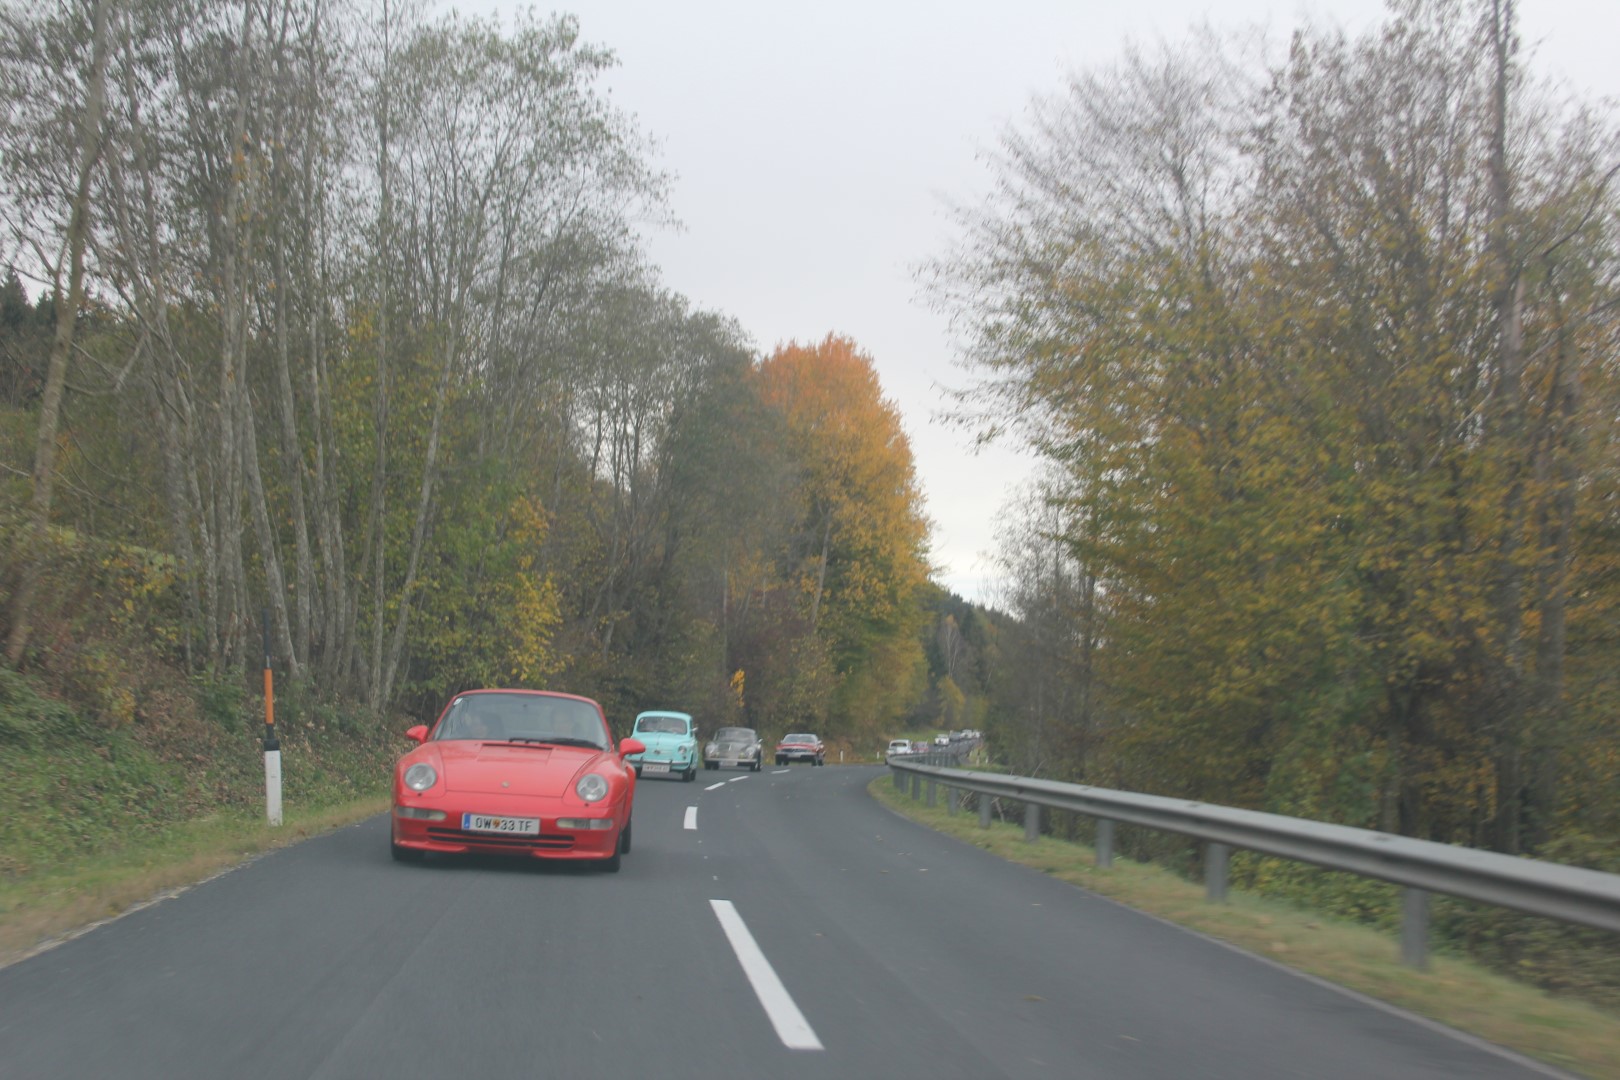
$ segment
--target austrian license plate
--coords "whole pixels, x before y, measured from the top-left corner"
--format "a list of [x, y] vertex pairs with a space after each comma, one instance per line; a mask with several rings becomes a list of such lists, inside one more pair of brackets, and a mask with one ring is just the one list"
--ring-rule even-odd
[[722, 766], [731, 767], [737, 766], [740, 762], [736, 759], [724, 759], [720, 762]]
[[463, 813], [461, 827], [463, 831], [493, 833], [511, 835], [523, 835], [538, 836], [540, 831], [540, 820], [536, 818], [499, 816], [471, 813]]
[[671, 770], [668, 763], [645, 763], [642, 768], [644, 773], [654, 774], [667, 773]]

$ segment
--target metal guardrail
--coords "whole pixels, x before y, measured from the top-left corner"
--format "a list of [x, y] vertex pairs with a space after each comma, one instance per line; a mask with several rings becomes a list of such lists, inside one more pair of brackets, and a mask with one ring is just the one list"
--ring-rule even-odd
[[[1112, 865], [1114, 822], [1122, 822], [1184, 835], [1205, 843], [1206, 898], [1215, 902], [1225, 901], [1230, 850], [1240, 848], [1403, 885], [1402, 959], [1412, 967], [1427, 967], [1429, 893], [1439, 893], [1620, 933], [1620, 875], [1281, 815], [1061, 782], [948, 768], [932, 754], [888, 757], [896, 788], [904, 791], [909, 774], [912, 796], [937, 804], [936, 785], [946, 787], [950, 813], [958, 812], [960, 791], [1024, 803], [1026, 840], [1039, 837], [1039, 807], [1064, 809], [1093, 817], [1097, 822], [1096, 862], [1101, 868]], [[980, 826], [989, 827], [991, 798], [979, 798]]]

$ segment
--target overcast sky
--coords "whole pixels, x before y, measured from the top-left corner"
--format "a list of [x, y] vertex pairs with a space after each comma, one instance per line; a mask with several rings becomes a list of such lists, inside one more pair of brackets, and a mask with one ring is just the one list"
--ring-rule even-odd
[[[1032, 97], [1058, 91], [1067, 72], [1112, 62], [1126, 40], [1178, 39], [1201, 20], [1220, 27], [1269, 26], [1279, 40], [1302, 22], [1364, 30], [1383, 16], [1379, 0], [1301, 2], [1164, 0], [1101, 3], [1097, 0], [823, 0], [789, 5], [769, 0], [574, 0], [537, 8], [577, 14], [584, 40], [614, 49], [620, 65], [606, 80], [614, 98], [660, 145], [657, 162], [675, 175], [671, 208], [684, 230], [648, 232], [648, 249], [666, 284], [698, 306], [737, 318], [763, 351], [790, 340], [811, 344], [831, 332], [849, 336], [874, 359], [887, 394], [903, 412], [934, 529], [934, 557], [942, 583], [973, 600], [993, 598], [995, 527], [1014, 487], [1031, 476], [1034, 462], [1011, 447], [972, 451], [970, 434], [940, 423], [944, 389], [965, 384], [943, 319], [919, 302], [916, 267], [945, 248], [954, 235], [945, 204], [971, 199], [986, 188], [988, 175], [980, 158], [1008, 123], [1018, 122]], [[1581, 96], [1620, 98], [1620, 0], [1521, 0], [1523, 37], [1535, 50], [1535, 70], [1565, 79]], [[524, 5], [504, 0], [458, 0], [462, 11], [508, 15]]]

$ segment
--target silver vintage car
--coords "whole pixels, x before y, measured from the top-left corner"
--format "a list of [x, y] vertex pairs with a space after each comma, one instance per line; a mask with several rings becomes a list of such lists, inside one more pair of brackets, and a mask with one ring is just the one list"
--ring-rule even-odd
[[723, 727], [716, 732], [714, 738], [706, 745], [704, 753], [704, 765], [706, 769], [717, 769], [723, 767], [739, 767], [759, 771], [762, 764], [762, 747], [760, 738], [753, 729], [741, 727]]

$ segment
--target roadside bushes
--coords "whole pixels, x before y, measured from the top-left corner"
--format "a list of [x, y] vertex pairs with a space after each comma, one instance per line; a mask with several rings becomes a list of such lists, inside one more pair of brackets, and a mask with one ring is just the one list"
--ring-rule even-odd
[[0, 745], [33, 746], [50, 739], [73, 737], [83, 724], [77, 714], [63, 703], [40, 695], [25, 677], [8, 669], [0, 668]]

